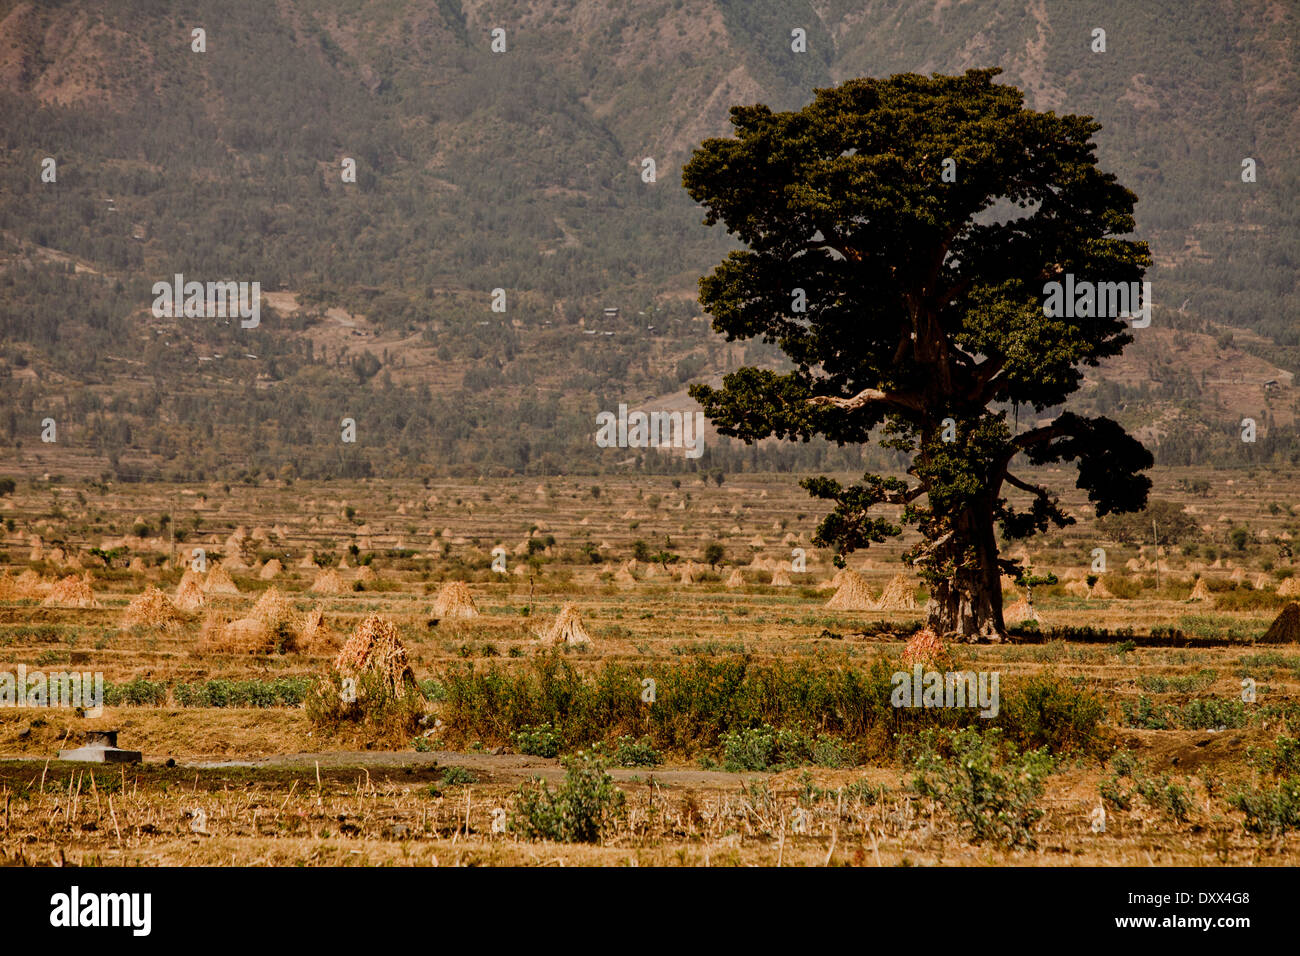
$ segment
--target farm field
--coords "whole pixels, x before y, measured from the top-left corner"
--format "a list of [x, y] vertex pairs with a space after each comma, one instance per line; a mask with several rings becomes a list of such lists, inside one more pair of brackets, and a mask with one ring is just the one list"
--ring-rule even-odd
[[[178, 485], [22, 483], [1, 501], [0, 670], [102, 672], [107, 704], [97, 718], [65, 708], [0, 707], [0, 859], [114, 864], [763, 865], [1295, 865], [1297, 796], [1285, 787], [1300, 719], [1300, 645], [1260, 641], [1295, 593], [1290, 543], [1300, 532], [1300, 479], [1281, 471], [1232, 472], [1157, 469], [1151, 498], [1195, 519], [1158, 554], [1148, 538], [1117, 541], [1093, 520], [1080, 492], [1062, 499], [1079, 524], [1002, 550], [1033, 567], [1035, 624], [1013, 625], [1009, 644], [952, 645], [926, 666], [1000, 676], [1001, 710], [995, 717], [891, 707], [889, 674], [911, 670], [903, 651], [924, 620], [925, 586], [899, 562], [909, 537], [849, 557], [856, 578], [840, 608], [830, 554], [810, 543], [821, 511], [789, 475], [729, 474], [721, 484], [688, 476]], [[355, 720], [321, 704], [349, 636], [364, 631], [403, 649], [420, 702]], [[104, 766], [51, 759], [102, 728], [120, 731], [120, 746], [144, 752], [144, 764]], [[960, 796], [973, 780], [1005, 804], [1005, 828]], [[996, 725], [1010, 750], [960, 733]], [[962, 778], [952, 747], [988, 772]], [[1004, 607], [1025, 601], [1025, 589], [1005, 580]], [[1065, 489], [1064, 472], [1042, 474], [1044, 482]], [[597, 838], [582, 837], [594, 804]]]

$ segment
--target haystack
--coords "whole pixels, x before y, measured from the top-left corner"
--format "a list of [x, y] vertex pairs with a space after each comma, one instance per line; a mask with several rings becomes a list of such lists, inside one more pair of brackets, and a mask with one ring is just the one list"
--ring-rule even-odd
[[1256, 576], [1253, 582], [1253, 588], [1256, 590], [1265, 590], [1272, 582], [1270, 576], [1266, 573], [1261, 573]]
[[315, 569], [318, 567], [315, 560], [313, 552], [309, 550], [298, 565], [299, 568], [304, 569]]
[[315, 654], [335, 653], [340, 649], [340, 641], [338, 636], [325, 620], [323, 607], [318, 605], [305, 615], [298, 632], [295, 648], [302, 653]]
[[203, 591], [209, 595], [219, 594], [232, 595], [238, 595], [240, 591], [222, 564], [218, 562], [213, 564], [209, 571], [207, 577], [202, 586]]
[[292, 602], [273, 585], [261, 596], [249, 613], [250, 618], [261, 621], [270, 630], [282, 636], [295, 637], [299, 626], [298, 613]]
[[204, 652], [233, 653], [270, 653], [276, 649], [278, 642], [276, 633], [262, 621], [252, 617], [226, 622], [214, 612], [210, 612], [201, 627], [199, 649]]
[[1300, 604], [1293, 602], [1287, 604], [1271, 625], [1266, 633], [1259, 639], [1261, 643], [1300, 643]]
[[32, 569], [28, 568], [21, 572], [14, 581], [13, 586], [16, 595], [21, 598], [32, 598], [44, 596], [50, 592], [52, 585], [39, 574]]
[[367, 584], [373, 583], [378, 580], [378, 575], [370, 565], [364, 565], [359, 568], [355, 579]]
[[784, 567], [778, 567], [773, 573], [769, 586], [780, 587], [788, 587], [792, 585], [791, 579]]
[[326, 595], [338, 595], [346, 592], [347, 588], [342, 578], [337, 571], [331, 568], [326, 568], [317, 575], [309, 588], [310, 592]]
[[68, 575], [55, 583], [42, 603], [43, 606], [64, 606], [82, 608], [92, 608], [100, 606], [95, 599], [88, 574], [83, 578], [72, 575]]
[[636, 578], [626, 565], [620, 567], [613, 577], [614, 582], [620, 585], [627, 586], [636, 584]]
[[1065, 584], [1064, 590], [1068, 595], [1076, 597], [1089, 597], [1091, 593], [1090, 589], [1086, 582], [1081, 580], [1072, 580]]
[[140, 556], [134, 556], [131, 560], [128, 566], [128, 570], [133, 573], [144, 573], [146, 570], [146, 566], [143, 560]]
[[900, 573], [890, 580], [876, 604], [876, 608], [880, 610], [916, 610], [914, 587], [905, 574]]
[[1089, 597], [1099, 599], [1114, 599], [1114, 595], [1106, 586], [1103, 579], [1099, 577], [1095, 582], [1090, 590]]
[[360, 623], [344, 644], [333, 664], [343, 675], [358, 677], [368, 673], [377, 675], [389, 691], [398, 696], [413, 694], [421, 696], [406, 650], [399, 638], [396, 625], [381, 616], [370, 616]]
[[693, 564], [688, 562], [687, 564], [683, 565], [679, 575], [679, 583], [685, 585], [696, 584], [696, 579], [695, 570]]
[[259, 578], [262, 580], [272, 580], [283, 571], [283, 565], [278, 559], [272, 558], [265, 563], [259, 572]]
[[1010, 626], [1032, 622], [1041, 624], [1042, 620], [1033, 605], [1024, 600], [1019, 600], [1003, 611], [1004, 624]]
[[462, 582], [454, 581], [443, 584], [434, 602], [433, 613], [438, 619], [465, 619], [477, 617], [479, 614], [471, 592], [467, 585]]
[[185, 623], [187, 617], [159, 588], [151, 586], [131, 601], [124, 614], [124, 626], [129, 627], [139, 625], [164, 629], [172, 629]]
[[1198, 578], [1194, 587], [1189, 597], [1190, 601], [1205, 601], [1213, 604], [1215, 600], [1213, 595], [1208, 588], [1205, 578]]
[[727, 579], [725, 583], [727, 587], [744, 587], [746, 582], [740, 569], [735, 567]]
[[1283, 580], [1279, 586], [1276, 593], [1280, 596], [1285, 597], [1300, 597], [1300, 576], [1296, 575], [1292, 575]]
[[177, 607], [183, 610], [191, 611], [203, 605], [205, 601], [202, 586], [202, 577], [191, 567], [187, 566], [177, 587], [173, 600]]
[[853, 571], [845, 569], [835, 576], [840, 582], [836, 591], [826, 605], [828, 609], [858, 611], [875, 610], [876, 606], [866, 582], [860, 575]]
[[538, 635], [538, 641], [544, 645], [566, 644], [571, 645], [591, 643], [592, 639], [585, 627], [575, 605], [567, 602], [562, 608], [547, 632]]
[[902, 657], [903, 666], [910, 669], [917, 663], [928, 669], [946, 669], [952, 664], [948, 645], [928, 627], [919, 631], [907, 642]]

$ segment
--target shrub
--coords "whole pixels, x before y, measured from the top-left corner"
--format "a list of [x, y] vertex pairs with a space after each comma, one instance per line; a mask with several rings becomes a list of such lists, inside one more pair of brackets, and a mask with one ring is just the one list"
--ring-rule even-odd
[[549, 722], [535, 727], [525, 726], [511, 736], [513, 746], [522, 754], [547, 758], [554, 758], [560, 753], [562, 744], [560, 736]]
[[335, 672], [310, 684], [305, 694], [304, 704], [308, 720], [313, 729], [329, 733], [351, 730], [371, 743], [383, 743], [398, 746], [408, 744], [423, 719], [423, 700], [416, 694], [397, 694], [380, 672], [369, 670], [361, 674], [355, 687], [345, 686], [342, 676]]
[[1279, 782], [1274, 788], [1241, 789], [1229, 798], [1229, 805], [1245, 814], [1243, 825], [1247, 831], [1275, 838], [1285, 832], [1300, 827], [1300, 779], [1293, 778]]
[[623, 735], [616, 740], [612, 746], [598, 743], [592, 748], [596, 753], [602, 756], [611, 751], [610, 759], [613, 764], [624, 767], [655, 767], [663, 762], [661, 756], [654, 748], [648, 737], [636, 739], [629, 735]]
[[[1044, 778], [1052, 770], [1052, 759], [1043, 748], [1021, 754], [993, 727], [982, 734], [973, 727], [937, 737], [934, 732], [928, 732], [921, 738], [912, 787], [919, 795], [937, 800], [971, 836], [973, 843], [988, 841], [1004, 847], [1036, 847], [1033, 826], [1044, 814], [1037, 804], [1044, 790]], [[950, 752], [941, 755], [940, 747]]]
[[104, 683], [104, 703], [110, 706], [164, 706], [167, 701], [167, 684], [161, 681], [152, 682], [142, 678], [137, 678], [129, 682], [121, 684]]
[[458, 766], [449, 766], [444, 771], [439, 781], [441, 785], [446, 787], [473, 784], [477, 782], [477, 776], [466, 768]]
[[302, 677], [282, 677], [271, 680], [250, 679], [246, 680], [212, 679], [204, 683], [179, 683], [172, 689], [176, 702], [181, 707], [253, 707], [260, 708], [277, 706], [296, 707], [303, 703], [311, 686], [311, 679]]
[[1064, 679], [1049, 673], [1030, 678], [1017, 686], [1015, 693], [1008, 694], [1001, 707], [999, 726], [1003, 728], [1006, 738], [1022, 750], [1030, 750], [1045, 746], [1056, 752], [1073, 750], [1094, 753], [1103, 748], [1102, 721], [1105, 714], [1105, 704], [1095, 692], [1076, 688]]
[[565, 762], [566, 774], [563, 782], [553, 793], [544, 781], [535, 780], [520, 787], [516, 795], [516, 807], [511, 819], [510, 827], [530, 840], [542, 839], [570, 843], [597, 843], [615, 823], [624, 810], [625, 795], [615, 787], [603, 764], [598, 760], [580, 755]]
[[1257, 748], [1251, 747], [1247, 749], [1247, 759], [1259, 772], [1276, 777], [1300, 776], [1300, 740], [1284, 735], [1279, 735], [1271, 746]]

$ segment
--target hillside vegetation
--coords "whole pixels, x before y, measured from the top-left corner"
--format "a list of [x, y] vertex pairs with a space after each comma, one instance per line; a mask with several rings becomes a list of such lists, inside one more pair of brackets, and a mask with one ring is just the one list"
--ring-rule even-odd
[[[680, 185], [681, 164], [704, 138], [727, 134], [729, 106], [757, 102], [793, 109], [816, 88], [856, 76], [1000, 65], [1034, 108], [1095, 115], [1102, 165], [1139, 194], [1139, 234], [1154, 251], [1155, 322], [1122, 358], [1091, 373], [1083, 402], [1126, 421], [1166, 463], [1252, 464], [1296, 455], [1294, 372], [1300, 370], [1299, 232], [1295, 217], [1299, 20], [1290, 4], [1265, 0], [1105, 3], [740, 0], [648, 0], [637, 5], [470, 0], [198, 0], [181, 11], [162, 0], [111, 3], [0, 1], [0, 440], [6, 457], [28, 471], [189, 479], [277, 474], [325, 477], [403, 474], [858, 467], [862, 454], [825, 445], [744, 447], [712, 437], [702, 458], [593, 446], [595, 412], [651, 403], [745, 363], [777, 361], [761, 343], [725, 343], [694, 304], [695, 281], [733, 247], [720, 229], [707, 229]], [[179, 272], [189, 279], [259, 281], [267, 299], [256, 331], [222, 319], [153, 319], [151, 285]], [[1243, 415], [1260, 422], [1254, 446], [1238, 440]], [[56, 445], [39, 441], [46, 416], [60, 423]], [[357, 421], [358, 442], [339, 443], [342, 418]], [[792, 29], [806, 30], [808, 53], [791, 52]], [[1258, 182], [1241, 182], [1242, 158], [1256, 160]], [[1106, 53], [1089, 50], [1093, 28], [1106, 29]], [[43, 158], [57, 160], [57, 183], [41, 181]], [[506, 53], [491, 52], [492, 29], [506, 30]], [[193, 28], [206, 30], [206, 53], [191, 51]], [[507, 312], [490, 310], [495, 288], [506, 290]], [[356, 160], [356, 182], [342, 182], [343, 160]], [[656, 182], [641, 178], [647, 156], [656, 162]], [[1022, 424], [1056, 410], [1021, 409]]]

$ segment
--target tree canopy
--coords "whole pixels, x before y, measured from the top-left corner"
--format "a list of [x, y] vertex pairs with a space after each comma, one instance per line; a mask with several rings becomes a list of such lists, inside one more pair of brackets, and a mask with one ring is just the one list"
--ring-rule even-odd
[[[1026, 110], [1020, 90], [992, 82], [999, 69], [985, 69], [954, 76], [903, 74], [886, 79], [857, 79], [823, 90], [803, 110], [777, 113], [762, 105], [732, 108], [733, 137], [706, 140], [683, 170], [683, 186], [706, 211], [706, 225], [721, 223], [744, 244], [700, 281], [701, 301], [728, 340], [758, 338], [777, 344], [791, 362], [787, 370], [747, 367], [725, 376], [721, 389], [698, 384], [690, 390], [722, 433], [753, 441], [772, 436], [806, 442], [819, 435], [841, 444], [868, 442], [876, 428], [882, 443], [911, 455], [910, 481], [870, 474], [848, 488], [827, 477], [804, 481], [811, 494], [836, 503], [819, 528], [817, 542], [845, 554], [902, 531], [870, 510], [881, 503], [904, 504], [903, 521], [919, 525], [925, 542], [907, 555], [924, 571], [934, 594], [930, 623], [965, 637], [1002, 635], [999, 573], [994, 524], [1014, 538], [1070, 523], [1052, 492], [1010, 471], [1013, 465], [1070, 461], [1099, 515], [1142, 508], [1149, 488], [1150, 453], [1112, 420], [1064, 412], [1047, 424], [1016, 432], [1007, 419], [1011, 403], [1044, 410], [1062, 404], [1082, 384], [1082, 368], [1119, 353], [1132, 338], [1121, 316], [1077, 318], [1044, 314], [1045, 284], [1072, 274], [1077, 282], [1137, 283], [1151, 261], [1145, 244], [1131, 239], [1135, 195], [1097, 167], [1091, 118]], [[1032, 496], [1027, 510], [1016, 510], [1002, 492], [1006, 483]]]

